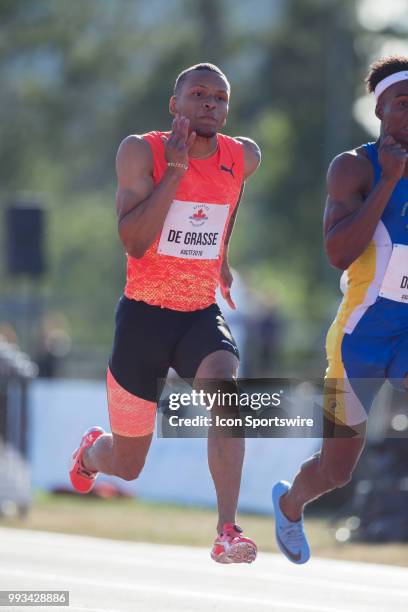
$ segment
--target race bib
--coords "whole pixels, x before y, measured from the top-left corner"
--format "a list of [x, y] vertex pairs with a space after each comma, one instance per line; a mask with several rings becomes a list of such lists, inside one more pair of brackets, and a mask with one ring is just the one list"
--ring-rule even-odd
[[228, 218], [229, 204], [212, 204], [174, 200], [171, 205], [165, 220], [158, 247], [158, 254], [189, 259], [217, 259], [220, 254], [225, 226]]
[[392, 253], [384, 277], [380, 290], [379, 295], [385, 298], [400, 302], [404, 302], [408, 304], [408, 245], [394, 244]]

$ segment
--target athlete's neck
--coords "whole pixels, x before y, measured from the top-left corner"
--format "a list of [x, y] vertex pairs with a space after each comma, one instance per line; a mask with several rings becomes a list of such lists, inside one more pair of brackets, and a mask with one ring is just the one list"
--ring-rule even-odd
[[215, 153], [218, 147], [218, 143], [217, 134], [212, 137], [208, 138], [197, 136], [191, 149], [189, 155], [191, 158], [202, 159], [209, 157]]

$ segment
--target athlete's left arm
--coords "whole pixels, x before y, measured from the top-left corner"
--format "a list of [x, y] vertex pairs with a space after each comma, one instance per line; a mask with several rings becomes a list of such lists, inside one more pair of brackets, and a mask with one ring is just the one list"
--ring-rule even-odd
[[221, 291], [224, 298], [227, 301], [231, 308], [235, 309], [235, 305], [231, 298], [230, 291], [233, 280], [232, 274], [230, 270], [228, 258], [228, 246], [235, 222], [239, 206], [245, 187], [245, 180], [251, 176], [256, 170], [260, 164], [261, 160], [261, 151], [257, 144], [249, 138], [243, 137], [236, 137], [237, 140], [243, 143], [244, 149], [244, 180], [238, 200], [233, 213], [231, 216], [227, 230], [224, 247], [223, 258], [221, 269], [220, 281]]
[[243, 143], [244, 149], [244, 180], [248, 179], [257, 169], [261, 162], [261, 152], [259, 146], [252, 139], [245, 137], [238, 136], [240, 137], [235, 137], [235, 139]]
[[224, 258], [228, 258], [228, 246], [229, 242], [235, 222], [239, 205], [244, 191], [245, 182], [256, 170], [260, 164], [261, 160], [261, 151], [257, 144], [251, 139], [244, 137], [236, 137], [235, 139], [243, 143], [244, 151], [244, 180], [235, 209], [230, 219], [225, 241]]

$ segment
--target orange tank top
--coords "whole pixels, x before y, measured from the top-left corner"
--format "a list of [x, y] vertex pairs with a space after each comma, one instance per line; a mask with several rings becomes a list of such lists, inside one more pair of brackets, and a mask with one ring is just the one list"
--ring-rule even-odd
[[[153, 305], [180, 311], [192, 311], [205, 308], [215, 302], [215, 293], [219, 280], [225, 239], [230, 219], [237, 204], [244, 178], [244, 152], [242, 143], [226, 135], [218, 134], [218, 149], [211, 157], [202, 160], [190, 158], [189, 167], [180, 182], [174, 199], [169, 210], [161, 232], [139, 260], [127, 254], [127, 278], [125, 290], [126, 297]], [[155, 185], [160, 181], [167, 167], [163, 137], [169, 132], [152, 132], [142, 135], [149, 143], [153, 153], [154, 164], [153, 179]]]

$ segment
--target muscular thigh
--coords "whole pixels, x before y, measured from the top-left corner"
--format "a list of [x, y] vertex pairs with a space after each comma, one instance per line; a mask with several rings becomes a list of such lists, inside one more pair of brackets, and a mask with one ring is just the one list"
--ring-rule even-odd
[[344, 333], [340, 327], [334, 324], [329, 331], [326, 344], [328, 367], [326, 372], [324, 406], [325, 416], [345, 425], [356, 425], [366, 420], [374, 399], [385, 379], [387, 366], [390, 360], [391, 344], [387, 338], [361, 333], [358, 326], [351, 334]]
[[150, 444], [150, 437], [154, 429], [157, 404], [163, 382], [167, 374], [170, 362], [170, 357], [180, 333], [180, 313], [138, 302], [122, 297], [119, 303], [116, 314], [116, 325], [113, 349], [107, 374], [107, 386], [109, 414], [112, 433], [118, 436], [115, 440], [115, 453], [124, 454], [134, 452], [143, 454]]
[[119, 385], [131, 394], [148, 401], [157, 401], [160, 391], [158, 387], [160, 380], [165, 378], [169, 368], [171, 355], [178, 338], [178, 329], [177, 320], [173, 321], [173, 312], [166, 309], [162, 309], [122, 297], [117, 307], [115, 333], [112, 353], [109, 363], [110, 371]]
[[115, 464], [122, 465], [143, 466], [147, 454], [152, 440], [152, 434], [139, 437], [132, 437], [124, 436], [113, 433], [113, 452]]
[[228, 325], [217, 304], [214, 304], [204, 310], [193, 313], [191, 319], [172, 356], [171, 364], [181, 378], [190, 379], [194, 379], [200, 366], [204, 361], [209, 356], [222, 351], [230, 353], [237, 359], [239, 359], [239, 352], [235, 341]]

